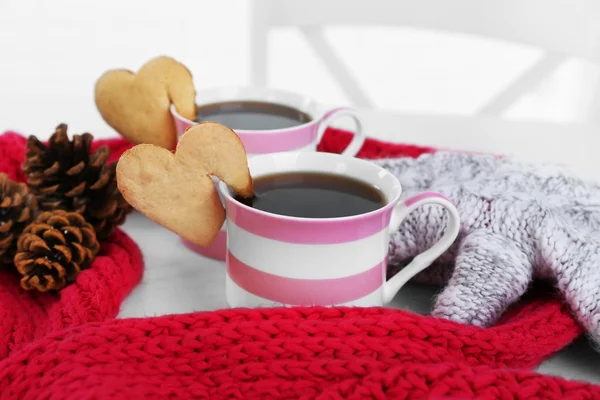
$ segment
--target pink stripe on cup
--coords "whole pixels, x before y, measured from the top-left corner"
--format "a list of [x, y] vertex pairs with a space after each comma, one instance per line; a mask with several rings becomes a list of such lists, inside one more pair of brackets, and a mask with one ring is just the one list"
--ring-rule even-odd
[[262, 154], [295, 150], [311, 145], [316, 141], [317, 125], [318, 121], [313, 121], [303, 125], [282, 130], [260, 131], [253, 131], [235, 130], [240, 138], [247, 152], [251, 154]]
[[172, 110], [172, 114], [177, 135], [179, 137], [185, 133], [186, 129], [194, 125], [196, 123], [190, 123], [192, 122], [182, 118], [175, 114], [174, 115]]
[[[235, 130], [244, 145], [247, 153], [254, 154], [262, 154], [295, 150], [308, 146], [316, 142], [316, 137], [318, 125], [321, 120], [313, 120], [311, 122], [289, 128], [277, 130], [254, 131], [244, 130]], [[198, 123], [181, 117], [172, 107], [171, 112], [177, 133], [179, 137], [184, 133], [186, 129]]]
[[268, 300], [287, 305], [333, 305], [347, 302], [361, 298], [373, 292], [382, 286], [384, 282], [384, 271], [386, 264], [385, 260], [365, 271], [348, 277], [316, 280], [287, 278], [263, 272], [245, 264], [227, 252], [227, 271], [230, 278], [240, 287], [248, 292]]
[[332, 219], [296, 219], [252, 210], [233, 200], [227, 199], [227, 218], [238, 227], [258, 236], [283, 242], [301, 244], [334, 244], [345, 243], [363, 239], [386, 229], [389, 224], [392, 208], [391, 204], [371, 213], [346, 218]]
[[225, 230], [220, 230], [217, 236], [212, 244], [208, 247], [203, 247], [195, 244], [184, 239], [182, 239], [185, 246], [191, 250], [203, 256], [218, 260], [225, 260], [227, 248], [227, 243], [226, 245], [227, 238]]

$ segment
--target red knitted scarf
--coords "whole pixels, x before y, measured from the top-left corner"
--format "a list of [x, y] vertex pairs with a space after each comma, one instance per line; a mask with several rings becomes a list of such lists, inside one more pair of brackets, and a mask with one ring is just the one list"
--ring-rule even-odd
[[[582, 330], [559, 300], [550, 296], [529, 298], [512, 308], [496, 326], [484, 329], [385, 308], [295, 308], [228, 310], [136, 319], [115, 319], [121, 302], [141, 278], [143, 267], [142, 256], [136, 244], [121, 231], [117, 231], [103, 246], [91, 269], [82, 272], [75, 283], [57, 294], [26, 293], [19, 288], [17, 276], [0, 271], [0, 397], [15, 399], [50, 399], [225, 398], [312, 398], [327, 399], [350, 398], [557, 398], [600, 398], [600, 387], [527, 371], [580, 335]], [[12, 132], [0, 136], [0, 169], [19, 181], [24, 180], [20, 165], [23, 159], [25, 138]], [[359, 156], [365, 158], [396, 156], [414, 157], [434, 149], [367, 140]], [[329, 130], [318, 149], [337, 153], [349, 142], [350, 136], [344, 132]], [[95, 142], [111, 146], [114, 161], [129, 145], [120, 139]]]

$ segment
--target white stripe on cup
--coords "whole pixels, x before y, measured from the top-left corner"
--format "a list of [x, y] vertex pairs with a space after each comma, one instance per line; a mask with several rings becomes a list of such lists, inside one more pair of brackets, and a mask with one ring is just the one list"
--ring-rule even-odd
[[255, 235], [239, 227], [228, 219], [227, 224], [229, 250], [236, 258], [245, 264], [263, 272], [287, 278], [304, 279], [327, 279], [351, 276], [366, 271], [384, 260], [388, 250], [388, 236], [385, 229], [370, 236], [359, 240], [345, 243], [320, 245], [312, 244], [297, 244], [278, 241]]

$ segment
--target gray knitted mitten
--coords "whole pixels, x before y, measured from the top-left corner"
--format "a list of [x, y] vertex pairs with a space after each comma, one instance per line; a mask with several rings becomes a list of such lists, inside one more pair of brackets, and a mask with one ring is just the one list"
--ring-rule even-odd
[[[472, 155], [440, 152], [416, 158], [379, 160], [375, 162], [394, 173], [402, 184], [405, 198], [426, 190], [443, 193], [454, 202], [461, 216], [461, 231], [456, 242], [436, 263], [417, 276], [417, 281], [446, 285], [434, 302], [433, 315], [464, 323], [486, 326], [495, 322], [510, 304], [518, 300], [528, 287], [533, 278], [545, 278], [554, 282], [581, 323], [596, 341], [600, 342], [600, 193], [600, 187], [580, 180], [556, 167], [525, 164], [513, 160], [485, 155]], [[408, 216], [397, 233], [392, 236], [390, 247], [390, 266], [405, 265], [408, 260], [428, 248], [440, 238], [446, 226], [446, 213], [440, 206], [431, 205], [422, 207]]]

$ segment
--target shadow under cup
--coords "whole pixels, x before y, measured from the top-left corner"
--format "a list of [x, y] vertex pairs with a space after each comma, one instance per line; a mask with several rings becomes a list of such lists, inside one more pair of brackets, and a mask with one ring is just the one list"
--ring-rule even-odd
[[401, 194], [401, 185], [392, 174], [367, 161], [328, 153], [281, 153], [254, 157], [249, 162], [251, 173], [254, 179], [275, 174], [312, 173], [349, 178], [368, 185], [384, 195], [381, 207], [365, 213], [337, 218], [301, 218], [269, 213], [249, 206], [235, 199], [235, 195], [225, 183], [219, 182], [219, 191], [225, 203], [227, 213], [226, 272], [226, 297], [229, 307], [255, 307], [279, 305], [318, 305], [349, 304], [366, 306], [383, 304], [383, 294], [387, 264], [390, 219]]
[[[266, 88], [246, 87], [208, 89], [198, 93], [197, 106], [201, 113], [205, 112], [209, 119], [221, 123], [229, 121], [232, 128], [240, 138], [246, 150], [249, 159], [258, 155], [285, 152], [315, 152], [318, 144], [327, 126], [337, 118], [348, 116], [354, 120], [356, 128], [354, 137], [343, 154], [353, 156], [357, 154], [365, 140], [359, 118], [353, 110], [345, 108], [326, 109], [313, 99], [296, 93]], [[182, 241], [188, 248], [204, 256], [219, 260], [225, 260], [227, 235], [225, 224], [212, 245], [206, 248], [198, 246], [185, 240]], [[263, 114], [246, 115], [246, 119], [232, 119], [220, 121], [217, 113], [219, 108], [227, 107], [232, 111], [244, 104], [252, 103], [254, 107], [262, 108]], [[179, 137], [190, 127], [198, 123], [200, 119], [192, 121], [181, 116], [172, 104], [170, 111]], [[259, 129], [264, 122], [264, 116], [270, 112], [280, 120], [272, 119], [272, 123], [288, 123], [278, 128], [274, 125]], [[240, 129], [233, 125], [244, 123], [254, 129]]]

